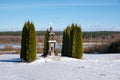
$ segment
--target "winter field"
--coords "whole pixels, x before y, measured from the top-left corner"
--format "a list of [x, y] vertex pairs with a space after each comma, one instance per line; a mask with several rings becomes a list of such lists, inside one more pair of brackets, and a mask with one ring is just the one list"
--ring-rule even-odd
[[2, 54], [4, 55], [0, 55], [0, 80], [120, 80], [120, 54], [84, 54], [84, 56], [82, 60], [74, 59], [75, 58], [61, 57], [51, 57], [43, 58], [38, 55], [38, 59], [35, 61], [31, 63], [21, 63], [18, 54]]

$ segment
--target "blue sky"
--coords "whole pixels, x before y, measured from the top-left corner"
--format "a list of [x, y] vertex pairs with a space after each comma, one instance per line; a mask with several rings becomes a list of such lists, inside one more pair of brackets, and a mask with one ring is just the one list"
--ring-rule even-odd
[[53, 28], [53, 30], [62, 31], [69, 25], [73, 23], [73, 22], [79, 24], [77, 25], [81, 25], [83, 31], [120, 31], [120, 0], [0, 0], [0, 31], [21, 31], [23, 27], [25, 21], [29, 20], [33, 22], [34, 22], [35, 26], [37, 31], [42, 30], [46, 30], [50, 25], [51, 24]]

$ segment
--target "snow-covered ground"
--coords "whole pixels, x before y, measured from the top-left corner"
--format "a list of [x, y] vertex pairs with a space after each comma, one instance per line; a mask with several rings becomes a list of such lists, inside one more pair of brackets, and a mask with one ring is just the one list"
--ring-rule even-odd
[[120, 54], [84, 54], [84, 56], [82, 60], [74, 59], [75, 58], [62, 57], [58, 58], [58, 57], [54, 59], [50, 57], [46, 58], [43, 58], [38, 55], [38, 59], [35, 61], [31, 63], [21, 63], [19, 57], [19, 55], [15, 54], [3, 54], [5, 55], [0, 55], [0, 80], [120, 80]]

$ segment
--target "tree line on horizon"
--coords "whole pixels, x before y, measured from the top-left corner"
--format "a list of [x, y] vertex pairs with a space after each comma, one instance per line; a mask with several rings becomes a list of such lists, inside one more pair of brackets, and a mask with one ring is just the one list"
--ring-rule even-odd
[[[113, 41], [118, 39], [119, 37], [117, 36], [120, 36], [120, 33], [118, 32], [108, 32], [104, 31], [106, 32], [82, 32], [83, 36], [83, 42], [98, 42], [102, 43], [107, 42], [113, 42]], [[11, 34], [13, 35], [9, 34], [10, 35], [2, 35], [4, 34], [0, 35], [0, 42], [1, 44], [5, 43], [3, 44], [9, 43], [13, 43], [11, 44], [16, 43], [14, 44], [19, 43], [21, 42], [21, 35], [17, 35], [19, 36], [15, 35]], [[44, 42], [44, 35], [37, 35], [37, 31], [36, 33], [37, 39], [38, 44], [39, 42], [42, 43]], [[60, 35], [56, 35], [55, 38], [59, 43], [62, 43], [62, 39], [63, 33], [62, 31]], [[45, 32], [44, 33], [45, 35]]]
[[[0, 36], [21, 36], [22, 35], [22, 31], [3, 31], [5, 32], [0, 32]], [[40, 35], [40, 36], [45, 34], [47, 32], [45, 31], [36, 31], [36, 35]], [[55, 31], [56, 35], [62, 35], [62, 31]]]
[[[109, 42], [109, 41], [117, 39], [119, 37], [116, 37], [116, 35], [120, 35], [120, 32], [118, 31], [101, 31], [87, 32], [83, 32], [85, 31], [82, 32], [83, 42]], [[16, 31], [14, 32], [10, 31], [8, 32], [0, 32], [0, 37], [1, 35], [0, 39], [0, 43], [1, 43], [4, 42], [2, 43], [9, 42], [20, 42], [21, 38], [20, 40], [22, 33], [21, 31]], [[42, 39], [44, 38], [40, 38], [41, 35], [41, 37], [44, 36], [44, 35], [46, 31], [36, 31], [37, 39], [39, 43], [39, 41], [41, 42], [45, 41]], [[60, 42], [62, 42], [62, 39], [63, 31], [55, 31], [56, 35], [56, 39]], [[8, 37], [5, 37], [6, 36]]]
[[[114, 35], [112, 34], [116, 35], [114, 34], [120, 34], [120, 31], [85, 31], [81, 32], [84, 34], [82, 34], [84, 39], [86, 37], [91, 38], [89, 37], [95, 38], [99, 36], [104, 37], [108, 36], [109, 35]], [[0, 36], [21, 36], [22, 35], [22, 31], [2, 31], [1, 33], [0, 31]], [[36, 35], [44, 35], [46, 32], [47, 31], [36, 31]], [[53, 31], [57, 34], [55, 35], [63, 35], [63, 31]]]

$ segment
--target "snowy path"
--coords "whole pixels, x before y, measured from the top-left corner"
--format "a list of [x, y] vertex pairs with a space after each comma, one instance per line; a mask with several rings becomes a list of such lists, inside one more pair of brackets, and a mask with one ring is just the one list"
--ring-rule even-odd
[[83, 60], [74, 59], [72, 58], [62, 57], [61, 56], [60, 61], [55, 61], [50, 59], [52, 58], [45, 58], [47, 59], [41, 58], [38, 54], [38, 58], [35, 62], [29, 63], [22, 63], [18, 61], [20, 61], [19, 56], [20, 55], [14, 54], [7, 54], [3, 55], [0, 55], [0, 80], [120, 80], [120, 54], [104, 54], [98, 55], [88, 54], [84, 54], [84, 56]]

